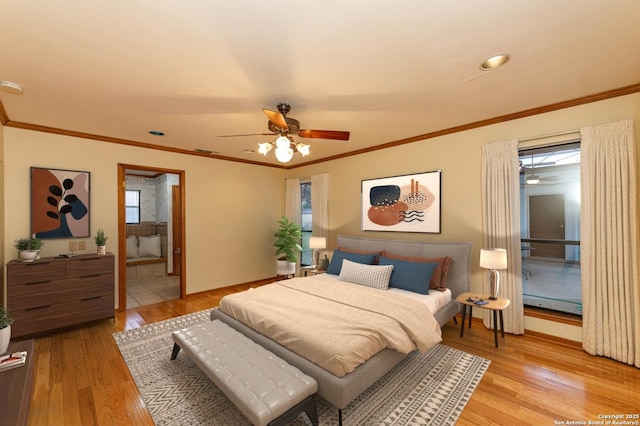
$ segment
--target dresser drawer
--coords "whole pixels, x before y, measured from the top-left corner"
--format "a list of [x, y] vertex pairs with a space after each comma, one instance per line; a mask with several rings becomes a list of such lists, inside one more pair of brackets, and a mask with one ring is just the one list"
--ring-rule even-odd
[[66, 271], [66, 275], [68, 278], [77, 277], [85, 277], [114, 272], [113, 271], [114, 256], [94, 255], [92, 256], [86, 256], [71, 259], [67, 262]]
[[109, 318], [114, 316], [114, 309], [113, 296], [95, 296], [82, 300], [71, 302], [58, 304], [54, 304], [33, 309], [11, 311], [14, 321], [12, 328], [12, 336], [17, 337], [77, 324], [104, 318]]
[[23, 284], [44, 282], [66, 278], [66, 267], [64, 261], [54, 260], [40, 260], [29, 263], [21, 262], [10, 262], [7, 268], [7, 281], [9, 286]]
[[96, 295], [108, 295], [114, 292], [113, 285], [114, 287], [113, 273], [109, 274], [97, 275], [83, 278], [73, 278], [65, 280], [42, 281], [42, 282], [9, 286], [7, 292], [9, 309], [14, 310], [34, 308], [49, 305], [84, 299]]

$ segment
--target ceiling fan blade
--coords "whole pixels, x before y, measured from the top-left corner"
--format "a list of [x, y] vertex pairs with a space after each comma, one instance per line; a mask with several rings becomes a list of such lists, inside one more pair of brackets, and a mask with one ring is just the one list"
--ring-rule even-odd
[[277, 134], [275, 133], [258, 133], [254, 134], [245, 134], [225, 135], [219, 135], [216, 137], [234, 137], [253, 136], [272, 136]]
[[306, 138], [318, 138], [323, 139], [342, 140], [346, 141], [349, 140], [350, 132], [341, 131], [325, 130], [301, 130], [298, 132], [298, 136]]
[[281, 112], [275, 111], [263, 108], [262, 110], [268, 118], [270, 122], [274, 124], [276, 126], [284, 130], [288, 130], [288, 126], [286, 121], [285, 118]]

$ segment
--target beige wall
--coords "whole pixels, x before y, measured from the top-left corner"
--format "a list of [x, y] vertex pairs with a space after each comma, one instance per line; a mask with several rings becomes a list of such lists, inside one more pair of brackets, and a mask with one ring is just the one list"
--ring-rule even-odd
[[[4, 259], [4, 249], [6, 238], [4, 227], [2, 224], [4, 223], [4, 164], [5, 166], [4, 157], [4, 126], [0, 120], [0, 259]], [[5, 282], [4, 263], [3, 261], [2, 268], [2, 272], [0, 275], [0, 306], [4, 306], [6, 298], [4, 282]]]
[[[117, 164], [121, 163], [186, 170], [187, 292], [192, 293], [265, 278], [274, 275], [272, 246], [275, 223], [284, 210], [284, 177], [307, 177], [319, 173], [330, 173], [330, 248], [334, 248], [337, 234], [424, 241], [471, 241], [474, 248], [472, 263], [472, 290], [481, 290], [482, 272], [477, 264], [482, 241], [481, 178], [481, 146], [488, 142], [532, 137], [630, 117], [636, 120], [636, 138], [640, 139], [640, 94], [635, 94], [535, 116], [347, 158], [285, 171], [278, 169], [223, 161], [4, 127], [0, 133], [0, 147], [4, 144], [0, 159], [5, 175], [0, 202], [5, 204], [1, 233], [0, 255], [5, 262], [16, 257], [13, 241], [29, 234], [29, 167], [36, 166], [91, 171], [91, 232], [101, 226], [112, 239], [108, 250], [118, 252], [114, 241], [117, 231]], [[422, 172], [442, 169], [442, 234], [419, 234], [360, 231], [360, 187], [362, 179], [366, 179]], [[573, 340], [581, 340], [581, 328], [526, 317], [525, 328]], [[47, 240], [42, 252], [46, 256], [66, 252], [68, 240]], [[88, 252], [95, 247], [92, 239], [87, 239]]]
[[[275, 275], [273, 252], [273, 234], [284, 208], [285, 171], [277, 168], [258, 166], [95, 141], [71, 137], [5, 127], [4, 133], [5, 182], [3, 199], [7, 206], [2, 227], [4, 263], [18, 256], [13, 244], [15, 240], [29, 235], [29, 200], [30, 182], [29, 171], [31, 166], [89, 171], [91, 182], [91, 234], [102, 227], [109, 238], [107, 249], [117, 255], [117, 187], [117, 163], [149, 166], [185, 171], [186, 187], [186, 263], [187, 294], [261, 279]], [[44, 257], [67, 252], [69, 239], [48, 239], [40, 252]], [[91, 237], [87, 240], [87, 252], [95, 252], [95, 244]]]
[[[331, 249], [335, 248], [336, 234], [360, 235], [369, 237], [424, 241], [470, 241], [473, 245], [472, 274], [472, 290], [481, 292], [482, 272], [478, 265], [480, 248], [482, 243], [481, 154], [481, 148], [485, 143], [513, 139], [520, 139], [578, 129], [582, 127], [631, 117], [636, 119], [636, 139], [640, 141], [640, 94], [635, 94], [503, 123], [352, 157], [290, 170], [287, 176], [304, 178], [319, 173], [330, 173], [330, 236], [329, 245]], [[442, 169], [442, 234], [421, 234], [386, 232], [360, 232], [360, 194], [361, 180], [429, 171]], [[581, 342], [581, 328], [530, 318], [526, 318], [525, 327], [529, 329]]]

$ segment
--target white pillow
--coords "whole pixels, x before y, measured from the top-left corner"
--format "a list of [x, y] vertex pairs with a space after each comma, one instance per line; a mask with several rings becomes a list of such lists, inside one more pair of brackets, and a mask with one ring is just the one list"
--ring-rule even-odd
[[338, 279], [340, 280], [384, 290], [388, 288], [391, 275], [393, 269], [393, 265], [367, 265], [350, 261], [344, 258]]
[[132, 235], [126, 238], [126, 254], [127, 258], [135, 258], [139, 257], [138, 248], [138, 241], [135, 235]]
[[161, 257], [161, 244], [160, 235], [154, 235], [148, 237], [140, 236], [138, 249], [140, 257]]

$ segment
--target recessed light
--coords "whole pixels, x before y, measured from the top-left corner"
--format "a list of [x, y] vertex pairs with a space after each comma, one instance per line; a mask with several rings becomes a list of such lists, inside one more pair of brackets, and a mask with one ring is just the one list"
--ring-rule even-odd
[[480, 69], [484, 71], [494, 70], [506, 64], [510, 59], [510, 54], [500, 54], [491, 57], [487, 59], [480, 65]]
[[156, 130], [151, 130], [150, 129], [149, 134], [156, 136], [164, 136], [165, 134], [164, 132]]
[[16, 83], [8, 81], [0, 81], [0, 88], [6, 92], [14, 94], [22, 94], [23, 90], [22, 86]]

